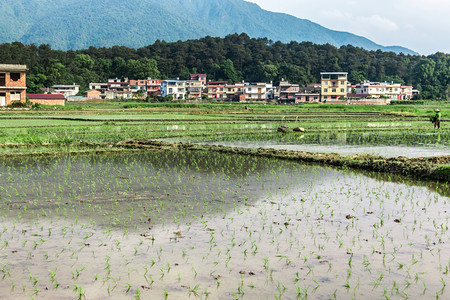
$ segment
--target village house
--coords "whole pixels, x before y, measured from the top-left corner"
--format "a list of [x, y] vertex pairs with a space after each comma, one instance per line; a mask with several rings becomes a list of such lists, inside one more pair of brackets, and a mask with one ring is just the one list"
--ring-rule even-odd
[[173, 96], [173, 99], [184, 99], [187, 91], [186, 88], [186, 81], [181, 80], [177, 79], [169, 79], [161, 81], [161, 96], [164, 97], [171, 95]]
[[246, 84], [243, 81], [242, 83], [228, 84], [225, 88], [226, 100], [231, 101], [237, 101], [241, 102], [245, 101], [245, 95], [244, 93]]
[[203, 85], [206, 85], [207, 75], [205, 74], [190, 74], [190, 80], [193, 81], [201, 81]]
[[117, 99], [132, 99], [133, 97], [133, 93], [130, 91], [121, 91], [111, 90], [107, 90], [105, 93], [105, 99], [110, 99], [108, 100]]
[[26, 102], [26, 75], [27, 67], [23, 65], [0, 64], [0, 106], [9, 105], [11, 102], [15, 101]]
[[130, 91], [135, 94], [140, 93], [144, 95], [147, 95], [147, 80], [130, 80]]
[[201, 99], [202, 95], [203, 87], [203, 83], [202, 81], [194, 80], [190, 80], [186, 82], [186, 87], [188, 95], [188, 98]]
[[264, 101], [268, 99], [273, 97], [273, 84], [271, 83], [252, 83], [252, 84], [245, 86], [245, 92], [244, 90], [246, 102], [247, 101]]
[[403, 86], [399, 83], [387, 82], [377, 82], [363, 81], [355, 85], [356, 95], [361, 95], [361, 99], [364, 95], [365, 97], [380, 98], [385, 98], [393, 100], [411, 100], [412, 96], [412, 86]]
[[106, 83], [89, 83], [89, 89], [92, 90], [97, 90], [101, 92], [103, 92], [107, 90], [108, 88], [108, 84]]
[[282, 79], [279, 84], [280, 85], [275, 88], [275, 97], [277, 98], [294, 99], [296, 94], [299, 93], [300, 88], [298, 84], [292, 84], [287, 81], [283, 79]]
[[206, 93], [209, 99], [210, 98], [211, 98], [215, 100], [227, 100], [226, 86], [228, 85], [228, 81], [217, 81], [213, 82], [209, 81], [206, 87]]
[[92, 89], [93, 90], [89, 90], [84, 93], [84, 96], [89, 99], [101, 99], [102, 95], [102, 92], [98, 90]]
[[66, 97], [62, 94], [57, 93], [59, 94], [27, 94], [27, 96], [31, 103], [36, 104], [34, 103], [38, 103], [44, 105], [59, 105], [64, 106], [65, 104]]
[[323, 102], [329, 100], [336, 100], [343, 99], [347, 97], [347, 89], [348, 83], [347, 79], [348, 73], [346, 72], [321, 72], [321, 101]]
[[154, 97], [162, 95], [161, 94], [161, 80], [148, 78], [147, 81], [147, 95]]
[[106, 98], [106, 92], [108, 89], [108, 83], [89, 83], [89, 91], [91, 91], [95, 90], [100, 92], [100, 94], [99, 98], [104, 99]]
[[116, 78], [114, 79], [108, 79], [108, 84], [107, 82], [108, 90], [111, 91], [122, 92], [126, 92], [130, 91], [130, 83], [128, 80], [128, 78], [120, 79]]
[[79, 92], [80, 90], [80, 86], [75, 84], [71, 85], [56, 85], [52, 86], [53, 92], [55, 94], [62, 94], [67, 98], [72, 96], [76, 96]]

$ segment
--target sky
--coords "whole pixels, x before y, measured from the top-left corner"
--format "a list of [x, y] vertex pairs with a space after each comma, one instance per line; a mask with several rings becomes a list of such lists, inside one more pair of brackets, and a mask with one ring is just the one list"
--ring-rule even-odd
[[438, 52], [450, 53], [450, 0], [354, 0], [245, 0], [257, 4], [264, 9], [276, 12], [283, 12], [303, 19], [307, 19], [333, 30], [344, 31], [365, 37], [379, 44], [386, 46], [403, 46], [424, 55], [428, 55]]

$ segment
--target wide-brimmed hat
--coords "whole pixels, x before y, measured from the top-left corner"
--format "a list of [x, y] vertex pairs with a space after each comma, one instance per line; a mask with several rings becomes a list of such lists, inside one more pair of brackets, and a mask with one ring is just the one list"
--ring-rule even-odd
[[438, 109], [436, 109], [436, 112], [440, 112], [440, 110]]

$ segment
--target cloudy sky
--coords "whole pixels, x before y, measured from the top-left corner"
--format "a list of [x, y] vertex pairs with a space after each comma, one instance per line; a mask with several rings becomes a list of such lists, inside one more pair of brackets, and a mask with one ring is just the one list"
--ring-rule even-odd
[[450, 0], [358, 0], [246, 0], [256, 3], [266, 10], [288, 13], [297, 17], [310, 20], [330, 29], [349, 32], [366, 37], [379, 44], [386, 46], [398, 45], [406, 47], [425, 55], [440, 52], [450, 53]]

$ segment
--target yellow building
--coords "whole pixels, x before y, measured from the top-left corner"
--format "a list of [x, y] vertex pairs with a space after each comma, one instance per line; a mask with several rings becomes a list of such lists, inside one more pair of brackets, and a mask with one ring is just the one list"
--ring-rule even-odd
[[193, 98], [197, 100], [200, 99], [201, 99], [202, 95], [203, 87], [203, 82], [198, 80], [189, 80], [188, 82], [187, 80], [186, 88], [189, 95], [188, 96], [189, 98]]
[[346, 72], [321, 72], [321, 101], [332, 100], [337, 100], [342, 99], [347, 97], [347, 83], [348, 83], [347, 79], [348, 73]]

